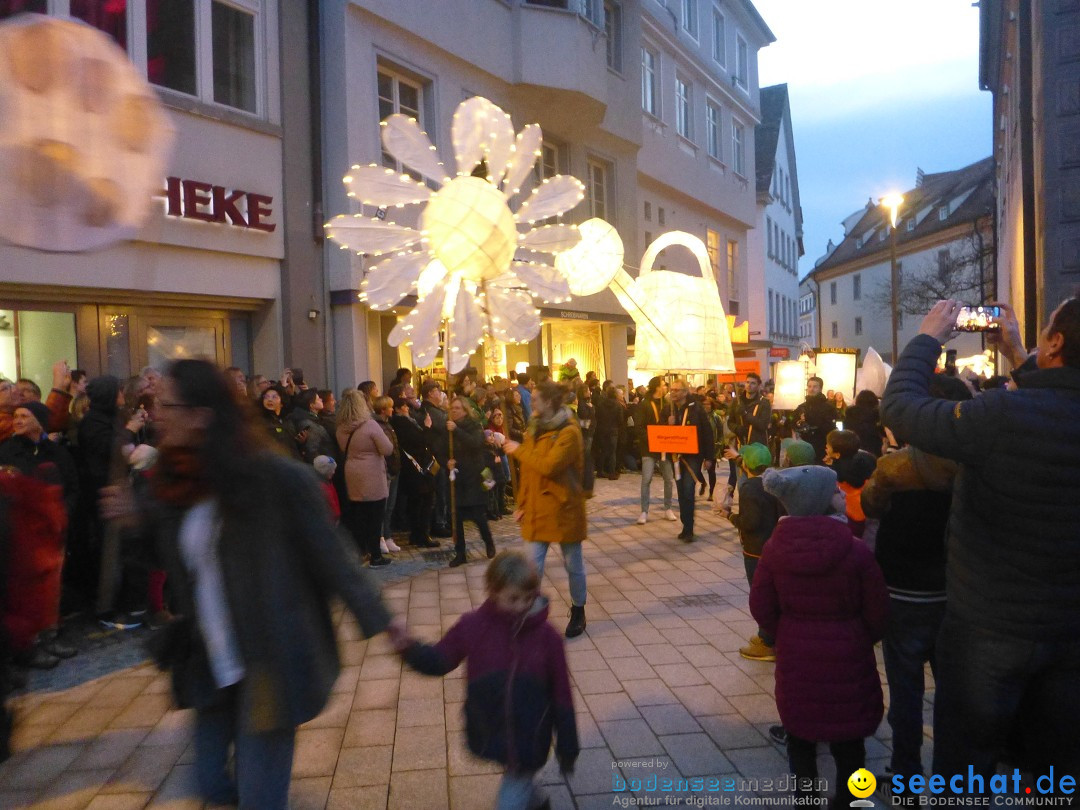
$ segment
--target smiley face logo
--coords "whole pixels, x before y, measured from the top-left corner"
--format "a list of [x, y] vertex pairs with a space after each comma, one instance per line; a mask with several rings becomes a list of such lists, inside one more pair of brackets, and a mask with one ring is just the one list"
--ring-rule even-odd
[[875, 790], [877, 786], [876, 778], [873, 773], [864, 768], [861, 768], [850, 775], [847, 783], [849, 791], [857, 798], [865, 798], [870, 796]]

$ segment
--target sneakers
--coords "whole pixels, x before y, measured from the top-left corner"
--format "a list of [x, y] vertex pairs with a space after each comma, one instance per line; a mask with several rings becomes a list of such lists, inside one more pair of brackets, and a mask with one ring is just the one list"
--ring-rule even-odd
[[566, 638], [573, 638], [581, 635], [586, 628], [586, 622], [584, 606], [572, 606], [570, 610], [570, 620], [565, 631]]
[[380, 550], [382, 554], [388, 554], [390, 550], [389, 550], [386, 538], [380, 537]]
[[393, 561], [387, 557], [372, 558], [369, 563], [369, 567], [384, 567], [390, 565]]
[[760, 636], [756, 635], [749, 640], [748, 646], [740, 648], [739, 652], [742, 657], [751, 660], [755, 660], [769, 662], [776, 662], [775, 648], [764, 643]]
[[146, 617], [146, 611], [138, 611], [134, 612], [122, 612], [114, 614], [110, 617], [100, 619], [99, 622], [103, 627], [119, 630], [132, 630], [141, 627]]
[[781, 746], [786, 746], [787, 740], [787, 733], [785, 727], [782, 725], [773, 725], [768, 728], [768, 733], [771, 740]]
[[665, 519], [669, 521], [674, 522], [678, 520], [678, 518], [674, 512], [670, 509], [667, 509], [664, 515]]
[[647, 523], [648, 517], [648, 512], [641, 512], [636, 522], [638, 526], [639, 525], [643, 525]]

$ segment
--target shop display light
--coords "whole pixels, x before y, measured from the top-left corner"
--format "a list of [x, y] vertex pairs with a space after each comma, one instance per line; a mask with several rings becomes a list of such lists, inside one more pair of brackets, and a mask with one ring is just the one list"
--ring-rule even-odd
[[389, 309], [413, 291], [419, 302], [390, 333], [389, 344], [409, 346], [417, 366], [431, 365], [439, 350], [440, 325], [446, 324], [446, 368], [453, 374], [465, 368], [472, 350], [485, 336], [505, 342], [527, 342], [539, 332], [541, 321], [533, 296], [548, 304], [569, 301], [572, 286], [564, 272], [547, 261], [578, 245], [581, 237], [577, 226], [562, 224], [533, 227], [538, 221], [564, 214], [584, 199], [584, 184], [568, 174], [544, 179], [514, 212], [509, 206], [541, 154], [542, 133], [538, 125], [528, 125], [516, 136], [509, 115], [485, 98], [475, 97], [461, 103], [454, 114], [451, 131], [457, 175], [451, 179], [430, 140], [413, 119], [396, 113], [383, 122], [383, 146], [391, 155], [441, 187], [436, 192], [409, 176], [376, 165], [354, 166], [343, 179], [349, 197], [381, 209], [422, 204], [418, 228], [358, 215], [339, 215], [326, 224], [327, 235], [346, 249], [374, 256], [393, 254], [373, 266], [361, 286], [361, 299], [374, 309]]

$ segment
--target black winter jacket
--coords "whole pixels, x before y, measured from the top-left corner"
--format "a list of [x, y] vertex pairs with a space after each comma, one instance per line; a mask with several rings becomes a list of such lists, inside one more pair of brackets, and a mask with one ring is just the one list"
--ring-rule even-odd
[[760, 557], [765, 544], [771, 535], [779, 520], [786, 512], [777, 498], [765, 491], [761, 477], [750, 477], [739, 486], [739, 512], [731, 515], [730, 520], [737, 529], [739, 533], [744, 555], [751, 557]]
[[728, 420], [728, 426], [738, 438], [741, 444], [758, 443], [768, 446], [769, 442], [768, 435], [772, 413], [772, 405], [760, 394], [752, 400], [740, 395], [730, 408]]
[[927, 393], [942, 346], [934, 338], [920, 334], [907, 345], [890, 378], [883, 402], [884, 422], [897, 436], [930, 453], [959, 461], [949, 525], [947, 573], [949, 612], [974, 626], [1017, 637], [1045, 641], [1074, 640], [1080, 636], [1080, 405], [1080, 369], [1068, 367], [1036, 370], [1021, 376], [1019, 391], [991, 390], [966, 403], [933, 398]]

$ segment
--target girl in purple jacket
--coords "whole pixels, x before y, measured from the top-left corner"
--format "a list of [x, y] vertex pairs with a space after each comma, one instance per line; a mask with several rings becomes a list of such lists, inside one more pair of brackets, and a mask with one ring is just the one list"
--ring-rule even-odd
[[532, 810], [550, 806], [534, 782], [534, 775], [547, 761], [554, 733], [556, 756], [563, 773], [572, 772], [579, 748], [568, 670], [561, 634], [548, 622], [548, 600], [539, 593], [540, 580], [535, 567], [518, 552], [502, 551], [490, 563], [485, 574], [488, 597], [478, 609], [462, 616], [441, 641], [434, 645], [423, 644], [398, 633], [394, 644], [412, 669], [428, 675], [444, 676], [465, 660], [467, 668], [466, 727], [468, 747], [477, 756], [504, 764], [506, 769], [498, 793], [497, 810]]
[[882, 637], [887, 623], [889, 591], [870, 548], [852, 536], [843, 514], [827, 515], [837, 491], [837, 477], [831, 469], [819, 465], [767, 471], [762, 478], [765, 491], [777, 497], [789, 515], [779, 520], [758, 562], [750, 594], [750, 611], [761, 627], [776, 639], [775, 697], [780, 716], [786, 730], [789, 764], [801, 788], [817, 778], [816, 742], [827, 742], [836, 763], [838, 789], [833, 806], [844, 806], [853, 799], [847, 788], [848, 777], [865, 764], [865, 738], [875, 732], [883, 715], [883, 698], [873, 645]]

